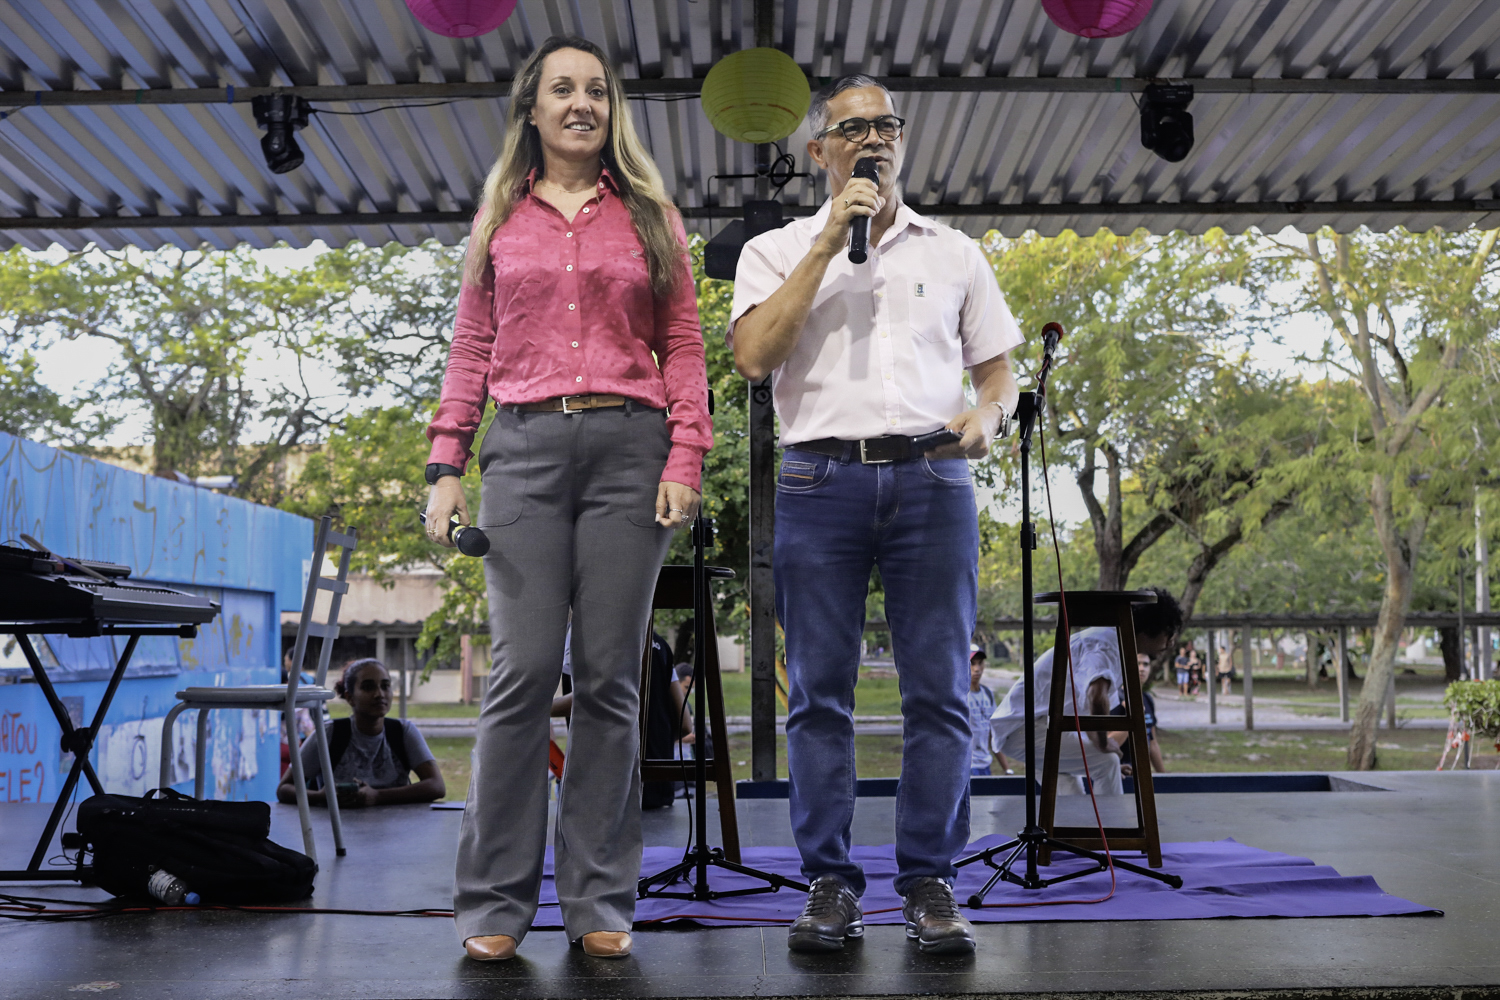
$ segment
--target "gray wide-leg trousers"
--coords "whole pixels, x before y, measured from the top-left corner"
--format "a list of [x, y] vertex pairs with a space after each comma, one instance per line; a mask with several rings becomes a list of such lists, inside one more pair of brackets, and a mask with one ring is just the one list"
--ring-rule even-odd
[[471, 781], [458, 849], [453, 899], [459, 939], [502, 934], [522, 940], [537, 910], [547, 829], [549, 709], [560, 678], [569, 608], [572, 612], [571, 658], [574, 700], [555, 834], [556, 885], [563, 923], [571, 941], [589, 932], [630, 930], [642, 851], [638, 760], [640, 667], [654, 586], [673, 532], [655, 524], [655, 500], [670, 444], [663, 412], [629, 403], [575, 414], [499, 409], [481, 447], [482, 493], [478, 523], [492, 542], [485, 563], [492, 642], [491, 678], [478, 721]]

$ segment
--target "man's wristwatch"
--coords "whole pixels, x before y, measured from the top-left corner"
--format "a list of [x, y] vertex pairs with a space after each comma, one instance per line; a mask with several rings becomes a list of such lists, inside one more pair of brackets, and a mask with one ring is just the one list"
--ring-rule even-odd
[[1002, 403], [998, 401], [992, 401], [989, 405], [994, 405], [1001, 409], [1001, 420], [997, 428], [995, 439], [1008, 437], [1010, 433], [1012, 421], [1012, 414], [1006, 410]]
[[454, 476], [462, 478], [462, 469], [451, 465], [440, 463], [431, 463], [426, 466], [425, 478], [428, 485], [435, 485], [439, 479], [445, 476]]

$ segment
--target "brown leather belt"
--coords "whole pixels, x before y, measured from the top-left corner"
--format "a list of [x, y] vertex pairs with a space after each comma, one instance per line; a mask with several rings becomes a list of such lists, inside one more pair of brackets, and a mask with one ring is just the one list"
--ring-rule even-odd
[[625, 406], [627, 400], [624, 396], [604, 394], [588, 394], [557, 397], [538, 402], [517, 405], [516, 410], [523, 412], [561, 412], [570, 414], [593, 409]]

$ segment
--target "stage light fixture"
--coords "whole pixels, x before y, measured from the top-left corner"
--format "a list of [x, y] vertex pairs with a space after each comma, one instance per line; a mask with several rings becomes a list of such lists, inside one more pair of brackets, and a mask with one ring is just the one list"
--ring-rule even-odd
[[1194, 146], [1193, 117], [1187, 109], [1195, 94], [1191, 85], [1152, 85], [1146, 87], [1140, 105], [1141, 127], [1141, 141], [1143, 146], [1169, 162], [1181, 162]]
[[258, 125], [267, 131], [261, 143], [267, 166], [273, 173], [282, 174], [295, 170], [303, 164], [304, 156], [294, 137], [294, 132], [308, 125], [310, 110], [307, 100], [299, 96], [284, 94], [256, 96], [252, 102], [252, 112]]

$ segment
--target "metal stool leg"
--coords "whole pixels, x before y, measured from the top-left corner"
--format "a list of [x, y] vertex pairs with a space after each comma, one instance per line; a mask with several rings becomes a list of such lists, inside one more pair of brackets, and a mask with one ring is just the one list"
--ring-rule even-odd
[[173, 737], [176, 719], [189, 706], [184, 703], [179, 703], [172, 708], [164, 719], [162, 733], [160, 763], [159, 788], [165, 788], [170, 787], [173, 761]]
[[204, 799], [206, 763], [207, 735], [207, 726], [210, 710], [206, 707], [199, 707], [198, 711], [194, 787], [194, 799]]
[[317, 859], [315, 843], [313, 835], [308, 795], [297, 732], [295, 711], [286, 711], [283, 715], [290, 751], [290, 761], [304, 845], [304, 853], [316, 863]]
[[340, 810], [334, 785], [333, 771], [327, 741], [321, 704], [314, 706], [311, 710], [315, 726], [314, 733], [322, 771], [326, 802], [329, 812], [337, 856], [342, 857], [346, 855], [342, 834]]

